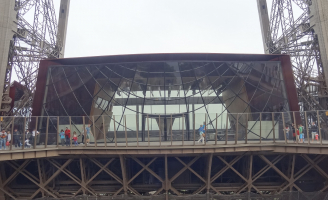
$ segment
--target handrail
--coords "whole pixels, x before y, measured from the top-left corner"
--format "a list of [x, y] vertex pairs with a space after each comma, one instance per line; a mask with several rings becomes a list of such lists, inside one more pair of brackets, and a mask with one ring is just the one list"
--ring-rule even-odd
[[[111, 116], [89, 116], [86, 121], [85, 116], [44, 116], [22, 117], [1, 117], [1, 122], [10, 122], [5, 132], [10, 132], [11, 138], [6, 149], [8, 151], [12, 151], [31, 148], [36, 149], [62, 148], [89, 147], [105, 148], [152, 147], [198, 146], [206, 146], [221, 147], [226, 145], [279, 144], [320, 145], [328, 145], [328, 143], [323, 140], [327, 138], [327, 132], [326, 111], [305, 111], [303, 112], [273, 112], [251, 113], [228, 113], [224, 114], [210, 113], [213, 123], [209, 123], [207, 119], [209, 115], [202, 113], [190, 113], [188, 118], [188, 113], [178, 114], [153, 114], [149, 115], [143, 120], [139, 114], [135, 115], [123, 115], [123, 124], [115, 120], [115, 115]], [[3, 138], [0, 132], [0, 147], [6, 146], [6, 141], [9, 137]], [[64, 134], [59, 132], [64, 129], [71, 130], [69, 135], [67, 130]], [[78, 136], [73, 134], [74, 131], [82, 133]], [[73, 141], [74, 136], [78, 137], [77, 142]], [[26, 129], [30, 131], [27, 135], [25, 132]], [[298, 129], [300, 123], [303, 127]], [[199, 129], [199, 124], [203, 129]], [[36, 128], [36, 132], [32, 131]], [[299, 135], [297, 133], [301, 131]]]

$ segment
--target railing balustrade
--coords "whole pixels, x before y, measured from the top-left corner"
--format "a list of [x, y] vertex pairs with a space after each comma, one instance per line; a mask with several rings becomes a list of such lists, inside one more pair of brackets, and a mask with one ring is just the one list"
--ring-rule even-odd
[[1, 133], [0, 143], [2, 148], [11, 151], [28, 149], [73, 148], [91, 147], [100, 148], [150, 147], [206, 146], [243, 145], [291, 144], [304, 145], [328, 145], [328, 119], [327, 117], [328, 111], [307, 111], [303, 112], [273, 112], [251, 113], [214, 113], [208, 114], [200, 113], [168, 114], [170, 115], [156, 114], [119, 115], [87, 116], [44, 116], [22, 117], [1, 117], [1, 127], [7, 134], [7, 136]]

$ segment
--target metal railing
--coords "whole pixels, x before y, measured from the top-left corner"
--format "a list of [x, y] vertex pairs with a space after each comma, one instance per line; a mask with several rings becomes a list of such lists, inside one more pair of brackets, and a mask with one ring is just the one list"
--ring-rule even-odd
[[[1, 126], [6, 123], [8, 127], [2, 127], [8, 135], [6, 136], [0, 133], [0, 147], [5, 146], [7, 150], [54, 148], [94, 147], [105, 148], [103, 147], [113, 148], [135, 147], [200, 146], [213, 146], [251, 144], [270, 144], [274, 143], [287, 144], [314, 145], [328, 145], [326, 125], [327, 116], [325, 111], [308, 111], [304, 112], [273, 112], [251, 113], [209, 113], [172, 114], [164, 115], [150, 114], [99, 116], [44, 116], [22, 117], [1, 117]], [[65, 135], [61, 138], [61, 130], [65, 131], [66, 127], [70, 130], [70, 135]], [[302, 128], [298, 127], [302, 124]]]

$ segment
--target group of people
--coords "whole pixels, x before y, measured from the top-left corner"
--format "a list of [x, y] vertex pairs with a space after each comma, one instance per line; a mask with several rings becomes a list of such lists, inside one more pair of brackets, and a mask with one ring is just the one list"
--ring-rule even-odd
[[[61, 145], [64, 146], [70, 146], [70, 142], [72, 138], [72, 144], [74, 144], [74, 146], [78, 146], [78, 137], [82, 136], [82, 143], [84, 143], [84, 135], [83, 133], [78, 136], [77, 135], [76, 131], [73, 132], [73, 136], [71, 139], [71, 131], [67, 126], [64, 132], [63, 128], [59, 133], [59, 136], [61, 141]], [[90, 124], [85, 128], [86, 136], [86, 141], [88, 145], [90, 141], [90, 139], [91, 129]]]
[[[302, 124], [297, 125], [292, 124], [291, 126], [292, 128], [290, 129], [289, 125], [286, 125], [285, 130], [286, 135], [286, 139], [289, 140], [289, 136], [290, 130], [292, 130], [293, 140], [295, 144], [297, 142], [304, 143], [304, 128]], [[312, 142], [314, 142], [314, 140], [318, 140], [318, 128], [314, 121], [313, 123], [312, 121], [312, 125], [308, 128], [310, 128], [311, 134]]]
[[[25, 142], [24, 142], [23, 143], [24, 138], [20, 131], [19, 132], [17, 128], [15, 128], [12, 135], [10, 131], [5, 129], [2, 129], [0, 133], [0, 150], [4, 149], [5, 151], [10, 145], [12, 141], [15, 148], [19, 148], [25, 143], [25, 149], [26, 148], [30, 148], [31, 146], [38, 145], [39, 143], [40, 132], [35, 129], [34, 129], [30, 133], [29, 129], [26, 129], [25, 133]], [[72, 138], [72, 141], [75, 146], [79, 145], [78, 144], [78, 137], [82, 135], [82, 144], [84, 141], [84, 133], [83, 133], [78, 136], [76, 132], [74, 130], [73, 135], [71, 139], [71, 130], [66, 127], [65, 131], [63, 130], [60, 131], [59, 136], [61, 141], [61, 145], [64, 146], [70, 146], [70, 141]], [[90, 139], [91, 129], [90, 124], [85, 128], [86, 135], [86, 139], [87, 145], [90, 141]]]
[[[38, 144], [37, 140], [39, 136], [40, 132], [35, 129], [31, 132], [27, 129], [26, 128], [25, 135], [25, 147], [29, 148], [30, 147], [35, 143]], [[9, 147], [12, 141], [12, 135], [10, 131], [3, 129], [2, 130], [0, 134], [0, 150], [2, 150], [2, 146], [6, 151], [6, 147]], [[21, 133], [21, 131], [20, 133], [16, 127], [13, 132], [13, 143], [15, 146], [15, 148], [20, 148], [23, 142], [23, 137]]]

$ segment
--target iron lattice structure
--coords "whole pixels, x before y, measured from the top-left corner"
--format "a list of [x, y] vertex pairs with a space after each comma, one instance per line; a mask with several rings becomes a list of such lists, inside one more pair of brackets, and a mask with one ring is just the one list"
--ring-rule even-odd
[[[57, 23], [53, 0], [16, 0], [15, 5], [15, 9], [17, 12], [16, 19], [17, 29], [10, 43], [10, 48], [8, 58], [8, 66], [5, 80], [6, 80], [4, 91], [9, 91], [10, 83], [11, 79], [16, 79], [25, 89], [23, 94], [19, 96], [19, 100], [16, 99], [14, 106], [6, 115], [25, 116], [31, 116], [31, 108], [38, 71], [39, 63], [40, 60], [50, 58], [58, 58], [59, 56], [62, 45], [57, 36]], [[32, 12], [34, 16], [30, 16]]]
[[[310, 11], [312, 0], [273, 0], [271, 5], [270, 30], [266, 38], [266, 46], [269, 48], [265, 51], [272, 54], [290, 54], [293, 67], [294, 78], [298, 93], [298, 97], [300, 104], [300, 108], [303, 110], [323, 110], [327, 108], [326, 97], [327, 93], [322, 64], [320, 54], [319, 44], [317, 36], [314, 30], [314, 24], [310, 23], [314, 13]], [[300, 14], [297, 18], [296, 13], [299, 12]]]
[[10, 160], [0, 163], [1, 174], [0, 179], [2, 183], [0, 189], [7, 199], [33, 199], [37, 198], [52, 199], [161, 199], [214, 199], [221, 200], [252, 199], [256, 200], [287, 199], [327, 199], [327, 187], [325, 183], [328, 179], [327, 164], [327, 155], [301, 154], [280, 154], [241, 152], [229, 154], [206, 154], [162, 155], [157, 154], [152, 156], [146, 155], [121, 155], [117, 156], [81, 155], [70, 155], [58, 157], [18, 160]]

